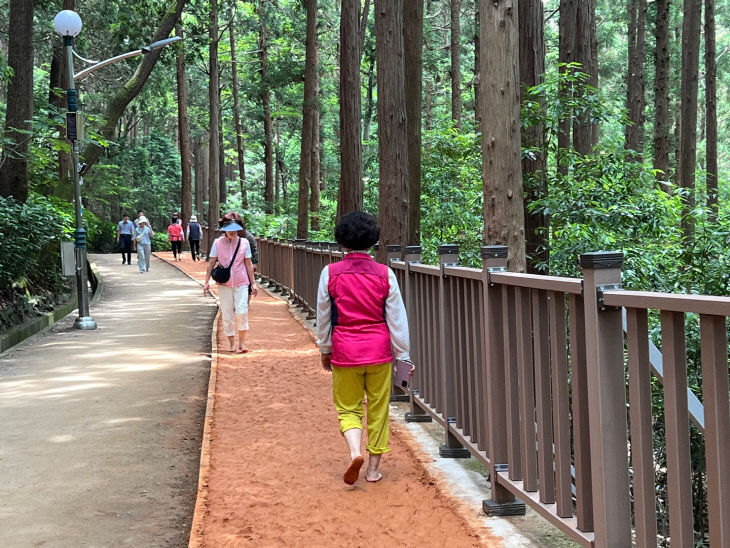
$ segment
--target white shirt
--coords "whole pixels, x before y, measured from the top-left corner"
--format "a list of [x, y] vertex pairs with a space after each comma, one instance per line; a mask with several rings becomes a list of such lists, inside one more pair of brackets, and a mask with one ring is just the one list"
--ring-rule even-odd
[[[390, 333], [391, 344], [397, 359], [406, 360], [410, 359], [410, 349], [408, 320], [396, 276], [392, 269], [388, 267], [389, 290], [385, 305], [385, 317]], [[327, 265], [322, 271], [319, 283], [317, 297], [317, 343], [321, 353], [328, 354], [332, 352], [331, 299], [328, 288], [329, 280], [329, 269]]]

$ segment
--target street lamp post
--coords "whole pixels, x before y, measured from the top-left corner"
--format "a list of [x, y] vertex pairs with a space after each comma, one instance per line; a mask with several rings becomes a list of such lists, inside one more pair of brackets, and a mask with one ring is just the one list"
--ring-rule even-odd
[[81, 120], [78, 114], [78, 104], [75, 80], [84, 78], [93, 71], [123, 59], [155, 51], [182, 39], [180, 36], [160, 40], [142, 48], [98, 62], [75, 74], [73, 59], [73, 38], [78, 35], [82, 28], [82, 21], [78, 14], [71, 10], [63, 10], [54, 17], [54, 27], [57, 33], [63, 37], [66, 58], [68, 83], [67, 96], [67, 138], [71, 141], [72, 157], [72, 173], [74, 184], [75, 217], [76, 221], [75, 240], [76, 274], [78, 298], [78, 316], [73, 324], [75, 329], [92, 330], [97, 328], [97, 324], [89, 314], [89, 303], [86, 248], [86, 232], [83, 226], [80, 181], [79, 148], [79, 132], [81, 128]]
[[97, 324], [89, 314], [89, 301], [87, 271], [86, 242], [86, 232], [83, 226], [80, 181], [78, 160], [80, 143], [77, 138], [77, 127], [70, 127], [78, 123], [78, 107], [74, 76], [73, 51], [73, 38], [81, 31], [82, 22], [78, 14], [70, 10], [63, 10], [56, 15], [54, 22], [56, 32], [63, 37], [66, 58], [68, 86], [67, 93], [67, 138], [71, 141], [72, 157], [72, 175], [74, 186], [75, 219], [76, 225], [75, 236], [76, 277], [77, 283], [78, 305], [78, 316], [74, 322], [74, 328], [84, 330], [92, 330], [97, 328]]

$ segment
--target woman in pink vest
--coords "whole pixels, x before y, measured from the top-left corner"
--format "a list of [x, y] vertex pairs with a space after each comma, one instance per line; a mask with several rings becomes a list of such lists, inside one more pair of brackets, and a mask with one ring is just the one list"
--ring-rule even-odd
[[[380, 231], [373, 216], [357, 210], [345, 215], [335, 229], [335, 240], [347, 251], [343, 261], [328, 265], [321, 273], [317, 301], [317, 320], [318, 342], [323, 370], [332, 372], [334, 404], [339, 416], [340, 430], [349, 446], [350, 462], [343, 479], [350, 486], [357, 480], [364, 461], [361, 451], [363, 408], [363, 396], [367, 396], [367, 452], [369, 456], [366, 478], [368, 482], [378, 482], [382, 477], [379, 467], [382, 454], [388, 452], [389, 412], [393, 350], [399, 360], [409, 360], [409, 336], [406, 312], [395, 275], [389, 267], [376, 262], [367, 252], [378, 240]], [[411, 367], [411, 376], [415, 368]]]
[[[248, 351], [245, 346], [246, 335], [249, 329], [248, 316], [248, 293], [250, 284], [254, 297], [259, 292], [255, 283], [250, 247], [245, 237], [245, 227], [241, 218], [237, 213], [232, 212], [224, 215], [219, 222], [220, 230], [225, 234], [215, 240], [210, 251], [204, 286], [204, 294], [208, 293], [210, 289], [209, 283], [213, 269], [218, 263], [226, 268], [230, 266], [230, 277], [226, 283], [217, 283], [219, 303], [222, 319], [224, 333], [228, 338], [231, 352], [244, 353]], [[237, 348], [235, 344], [236, 326], [239, 334], [239, 342]]]

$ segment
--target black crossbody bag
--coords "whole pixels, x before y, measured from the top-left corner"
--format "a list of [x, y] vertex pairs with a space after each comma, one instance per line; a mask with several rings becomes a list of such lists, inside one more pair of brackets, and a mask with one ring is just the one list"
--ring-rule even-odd
[[230, 263], [228, 267], [223, 267], [220, 263], [211, 271], [211, 276], [215, 282], [219, 283], [226, 283], [230, 278], [231, 269], [241, 243], [241, 239], [239, 236], [239, 240]]

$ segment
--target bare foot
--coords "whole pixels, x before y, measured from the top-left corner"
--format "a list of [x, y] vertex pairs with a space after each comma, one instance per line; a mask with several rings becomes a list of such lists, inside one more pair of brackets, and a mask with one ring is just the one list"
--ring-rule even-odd
[[353, 458], [343, 477], [344, 482], [349, 485], [353, 485], [357, 481], [359, 474], [360, 469], [364, 463], [364, 458], [361, 456], [357, 456]]
[[373, 483], [380, 481], [383, 477], [383, 474], [378, 471], [373, 472], [369, 470], [368, 470], [366, 474], [366, 481]]

